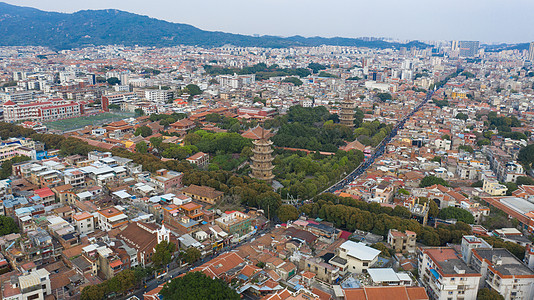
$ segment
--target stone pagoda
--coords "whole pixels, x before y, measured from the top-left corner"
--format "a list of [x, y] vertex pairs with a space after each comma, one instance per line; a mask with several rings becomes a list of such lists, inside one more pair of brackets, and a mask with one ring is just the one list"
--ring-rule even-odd
[[341, 125], [345, 125], [351, 128], [355, 127], [354, 126], [354, 103], [350, 97], [350, 95], [347, 95], [341, 103], [341, 106], [339, 114], [340, 123]]
[[274, 177], [273, 171], [274, 167], [272, 163], [273, 159], [272, 154], [273, 150], [271, 146], [273, 144], [270, 140], [272, 133], [268, 130], [266, 130], [259, 126], [258, 126], [244, 133], [243, 136], [248, 137], [253, 139], [253, 144], [254, 146], [252, 150], [253, 154], [251, 158], [251, 177], [256, 179], [263, 180], [271, 184]]

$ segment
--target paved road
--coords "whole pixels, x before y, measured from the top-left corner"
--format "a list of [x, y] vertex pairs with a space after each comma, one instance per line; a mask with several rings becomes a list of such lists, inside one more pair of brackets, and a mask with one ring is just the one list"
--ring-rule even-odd
[[353, 181], [370, 167], [374, 162], [378, 158], [384, 154], [385, 148], [390, 141], [396, 136], [399, 130], [404, 128], [405, 122], [424, 106], [431, 98], [435, 91], [429, 91], [424, 100], [417, 105], [412, 111], [397, 123], [388, 136], [382, 140], [382, 141], [376, 148], [370, 157], [366, 158], [356, 169], [341, 180], [322, 192], [320, 193], [333, 193], [338, 191], [344, 188], [348, 184]]

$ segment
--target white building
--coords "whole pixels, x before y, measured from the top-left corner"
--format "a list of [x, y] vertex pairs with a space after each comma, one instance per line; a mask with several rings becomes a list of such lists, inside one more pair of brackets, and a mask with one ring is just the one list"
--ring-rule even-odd
[[419, 278], [431, 299], [446, 300], [454, 299], [463, 300], [476, 299], [481, 278], [481, 274], [470, 267], [462, 260], [453, 248], [447, 247], [430, 247], [426, 248], [422, 248], [419, 255], [418, 264]]
[[[44, 300], [47, 295], [51, 295], [51, 285], [49, 276], [49, 272], [45, 269], [39, 269], [35, 270], [32, 270], [29, 274], [21, 276], [12, 280], [10, 289], [12, 294], [9, 296], [3, 295], [2, 299], [7, 300]], [[4, 285], [4, 293], [6, 287]]]
[[94, 232], [94, 216], [91, 214], [87, 212], [83, 212], [78, 214], [77, 214], [72, 217], [74, 224], [78, 233], [83, 234], [88, 234]]
[[477, 248], [472, 250], [470, 261], [474, 269], [482, 274], [480, 285], [485, 284], [501, 294], [505, 300], [521, 300], [534, 299], [534, 272], [526, 265], [506, 249]]
[[381, 251], [367, 246], [363, 243], [358, 243], [351, 241], [345, 241], [340, 247], [336, 249], [336, 255], [328, 262], [331, 264], [338, 267], [342, 271], [347, 271], [353, 273], [361, 273], [367, 269], [371, 266], [376, 262]]

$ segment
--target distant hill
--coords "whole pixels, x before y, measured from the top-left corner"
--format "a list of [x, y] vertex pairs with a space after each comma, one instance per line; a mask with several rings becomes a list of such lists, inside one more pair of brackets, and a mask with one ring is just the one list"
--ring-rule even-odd
[[352, 46], [375, 48], [390, 48], [409, 47], [425, 48], [431, 46], [415, 41], [405, 44], [388, 42], [379, 40], [371, 41], [360, 39], [335, 37], [331, 38], [314, 37], [308, 38], [296, 36], [286, 38], [271, 36], [264, 36], [258, 37], [220, 32], [205, 31], [190, 25], [170, 22], [113, 9], [103, 10], [83, 10], [71, 14], [43, 11], [33, 8], [16, 6], [0, 2], [0, 46], [46, 46], [56, 49], [67, 49], [91, 45], [103, 45], [120, 44], [128, 46], [138, 45], [143, 46], [157, 46], [194, 45], [206, 47], [216, 47], [228, 44], [236, 46], [280, 47], [329, 45]]
[[503, 43], [504, 44], [490, 45], [482, 45], [481, 47], [485, 49], [486, 52], [497, 52], [505, 50], [528, 50], [529, 48], [529, 43], [506, 44], [505, 44]]

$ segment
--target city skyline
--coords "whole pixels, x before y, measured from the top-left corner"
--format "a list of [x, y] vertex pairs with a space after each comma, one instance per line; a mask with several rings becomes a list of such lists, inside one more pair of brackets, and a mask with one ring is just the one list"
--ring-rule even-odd
[[351, 38], [364, 37], [384, 37], [399, 40], [479, 40], [483, 43], [522, 43], [534, 40], [534, 34], [526, 29], [534, 26], [534, 20], [526, 13], [534, 8], [534, 2], [523, 0], [514, 1], [516, 5], [511, 5], [494, 0], [487, 1], [475, 0], [465, 3], [458, 0], [446, 1], [439, 1], [430, 6], [423, 0], [415, 0], [405, 3], [389, 0], [371, 3], [358, 1], [339, 1], [325, 3], [317, 1], [296, 1], [285, 3], [279, 0], [267, 2], [259, 1], [252, 3], [236, 0], [226, 1], [223, 6], [220, 2], [210, 0], [200, 7], [195, 3], [177, 3], [165, 0], [156, 0], [148, 7], [144, 1], [114, 1], [112, 5], [105, 1], [97, 0], [90, 3], [54, 0], [45, 2], [33, 0], [8, 1], [6, 3], [37, 8], [41, 10], [70, 13], [88, 9], [116, 9], [177, 23], [189, 24], [204, 30], [219, 31], [251, 35], [257, 34], [262, 35], [290, 36], [294, 35], [332, 37], [338, 36]]

